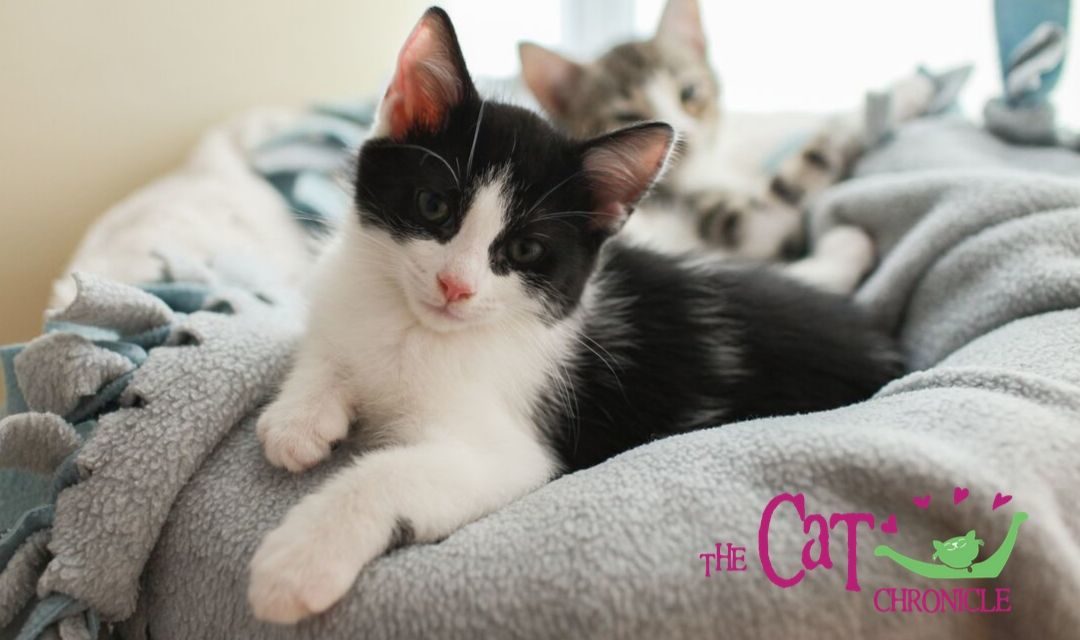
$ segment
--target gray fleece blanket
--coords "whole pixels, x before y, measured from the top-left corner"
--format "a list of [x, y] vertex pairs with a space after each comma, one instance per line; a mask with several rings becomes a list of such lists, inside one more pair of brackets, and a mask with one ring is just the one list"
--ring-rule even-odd
[[[98, 615], [125, 638], [594, 638], [1073, 637], [1080, 626], [1080, 519], [1074, 494], [1080, 475], [1080, 156], [1063, 151], [1010, 149], [961, 122], [946, 120], [913, 124], [860, 165], [859, 178], [830, 191], [812, 218], [814, 234], [840, 223], [861, 225], [874, 235], [883, 257], [856, 298], [899, 336], [915, 370], [864, 403], [823, 413], [752, 421], [657, 441], [582, 472], [565, 476], [436, 544], [401, 548], [366, 567], [347, 598], [327, 613], [288, 629], [255, 622], [245, 606], [246, 566], [260, 538], [303, 496], [347, 460], [344, 450], [313, 472], [295, 477], [264, 462], [252, 430], [254, 419], [284, 372], [295, 331], [296, 310], [279, 291], [233, 292], [232, 315], [202, 311], [187, 315], [152, 306], [145, 293], [84, 279], [76, 320], [115, 328], [128, 308], [150, 309], [153, 318], [128, 331], [166, 326], [170, 337], [134, 371], [101, 353], [84, 351], [83, 371], [105, 371], [90, 381], [70, 370], [55, 380], [78, 379], [84, 385], [130, 374], [120, 409], [99, 415], [95, 432], [79, 449], [60, 418], [72, 393], [27, 399], [30, 413], [5, 419], [0, 434], [28, 446], [26, 421], [47, 421], [67, 438], [40, 466], [71, 456], [79, 479], [59, 493], [53, 526], [27, 536], [0, 576], [0, 625], [28, 600], [27, 583], [42, 598], [68, 597], [57, 631], [64, 638], [87, 637]], [[955, 537], [980, 546], [971, 572], [964, 560]], [[23, 365], [27, 375], [56, 368], [30, 357]]]

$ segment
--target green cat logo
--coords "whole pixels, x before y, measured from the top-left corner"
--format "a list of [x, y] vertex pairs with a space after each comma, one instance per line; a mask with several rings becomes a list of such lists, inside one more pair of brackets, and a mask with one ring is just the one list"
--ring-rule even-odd
[[974, 562], [984, 541], [977, 538], [974, 530], [969, 531], [966, 535], [954, 537], [944, 542], [934, 540], [933, 544], [935, 551], [930, 560], [938, 560], [941, 564], [917, 560], [901, 554], [887, 545], [880, 545], [874, 551], [875, 556], [888, 558], [915, 574], [928, 578], [943, 579], [997, 578], [1004, 568], [1015, 546], [1020, 524], [1028, 519], [1028, 515], [1022, 511], [1014, 515], [1008, 531], [1002, 543], [991, 556], [980, 562]]
[[964, 536], [955, 537], [943, 543], [934, 539], [933, 544], [935, 551], [931, 559], [937, 559], [947, 566], [954, 568], [968, 568], [978, 555], [979, 547], [984, 545], [984, 541], [975, 537], [975, 530], [971, 530]]

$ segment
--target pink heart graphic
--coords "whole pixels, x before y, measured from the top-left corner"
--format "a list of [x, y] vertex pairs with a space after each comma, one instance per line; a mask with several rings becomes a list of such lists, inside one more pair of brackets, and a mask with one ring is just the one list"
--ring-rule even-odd
[[954, 490], [953, 500], [954, 498], [954, 504], [958, 504], [965, 500], [969, 495], [969, 490], [964, 487], [956, 487]]
[[897, 534], [897, 526], [895, 514], [890, 514], [888, 518], [881, 525], [881, 532], [888, 534]]
[[931, 499], [931, 497], [928, 493], [926, 496], [913, 497], [913, 502], [915, 506], [921, 509], [928, 509]]
[[998, 492], [995, 496], [993, 502], [992, 510], [995, 510], [1011, 501], [1012, 496]]

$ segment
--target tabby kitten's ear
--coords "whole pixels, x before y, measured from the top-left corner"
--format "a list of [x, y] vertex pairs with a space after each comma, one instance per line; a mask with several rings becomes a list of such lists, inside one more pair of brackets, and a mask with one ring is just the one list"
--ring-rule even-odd
[[399, 54], [393, 78], [380, 105], [374, 136], [401, 139], [409, 132], [417, 129], [438, 130], [444, 123], [449, 110], [477, 94], [469, 74], [453, 26], [447, 14], [441, 8], [433, 7], [425, 12], [408, 37]]
[[638, 202], [661, 175], [667, 163], [675, 138], [675, 132], [669, 124], [657, 122], [647, 122], [614, 131], [583, 143], [583, 169], [593, 194], [595, 216], [593, 222], [594, 227], [613, 233], [622, 227]]
[[668, 0], [663, 11], [658, 29], [655, 38], [657, 39], [690, 46], [695, 52], [704, 57], [706, 53], [706, 38], [702, 24], [700, 10], [697, 0]]
[[547, 113], [558, 118], [566, 115], [567, 107], [567, 98], [576, 88], [583, 72], [583, 66], [540, 45], [523, 41], [519, 46], [519, 55], [522, 67], [522, 73], [525, 83]]

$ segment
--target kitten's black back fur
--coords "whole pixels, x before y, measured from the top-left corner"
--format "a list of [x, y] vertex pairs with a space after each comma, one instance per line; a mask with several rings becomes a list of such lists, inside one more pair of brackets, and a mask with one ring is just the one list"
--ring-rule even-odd
[[752, 418], [825, 410], [864, 400], [904, 370], [892, 340], [872, 327], [868, 319], [844, 298], [814, 290], [769, 270], [680, 260], [648, 250], [610, 243], [594, 281], [601, 292], [585, 317], [584, 340], [569, 369], [577, 404], [564, 402], [557, 392], [544, 400], [542, 412], [554, 447], [568, 471], [591, 466], [621, 452], [660, 437]]

